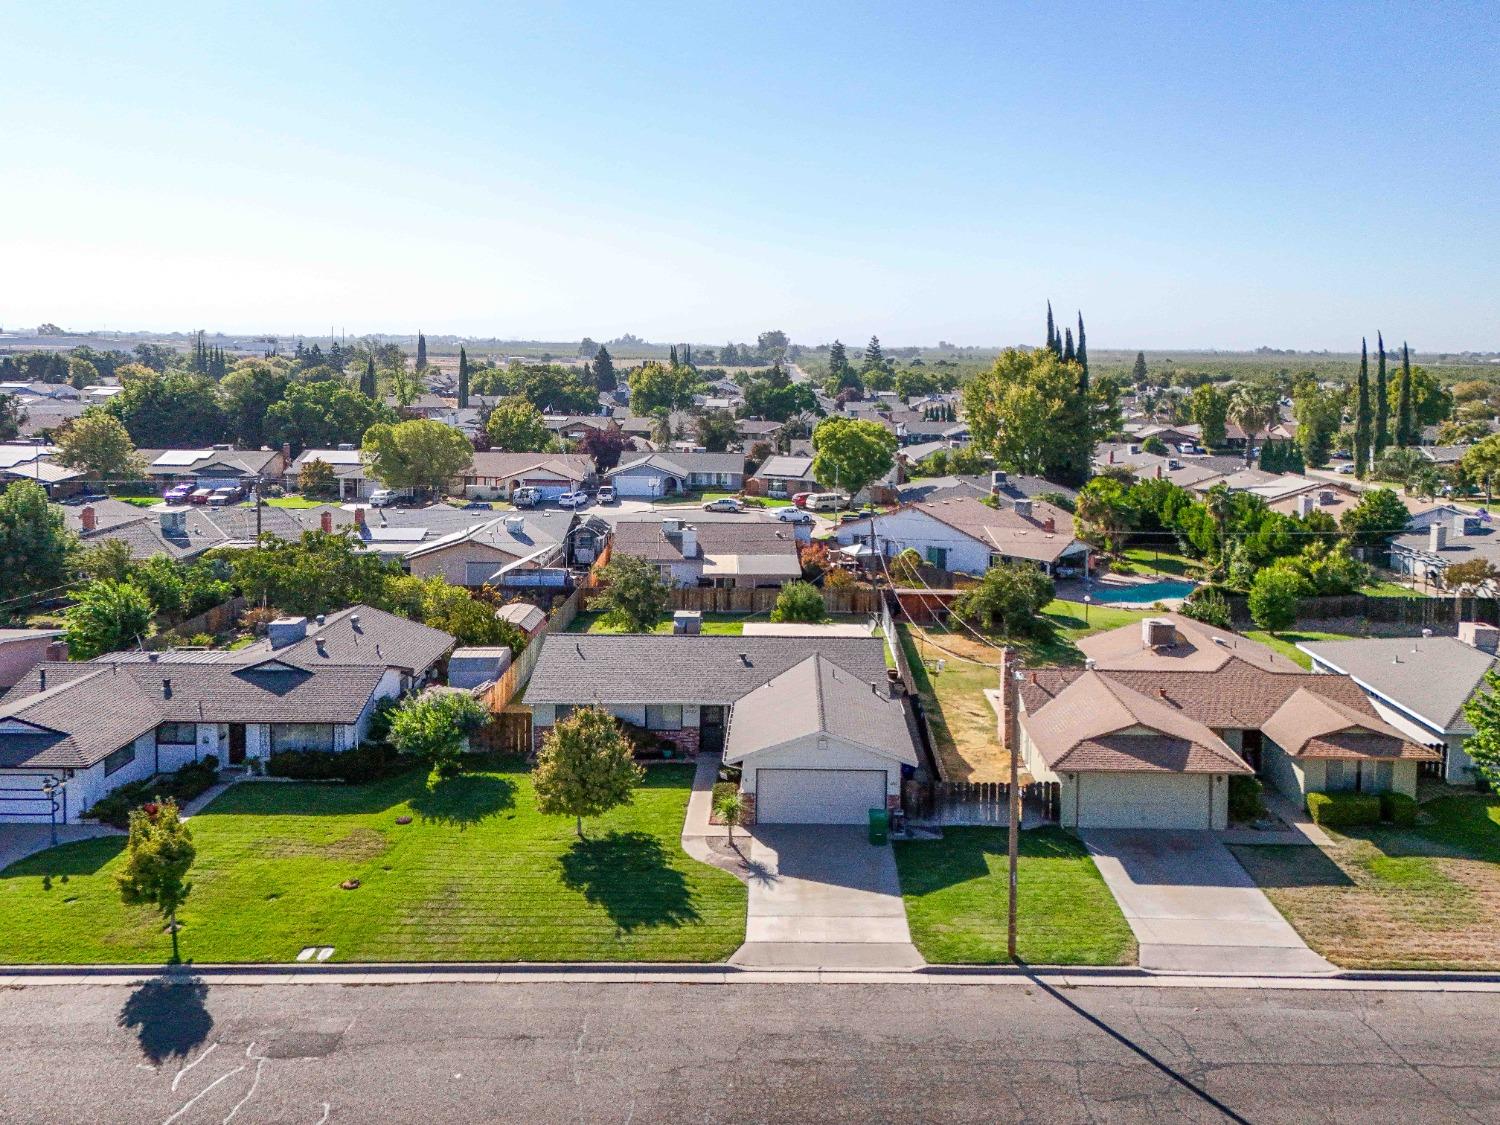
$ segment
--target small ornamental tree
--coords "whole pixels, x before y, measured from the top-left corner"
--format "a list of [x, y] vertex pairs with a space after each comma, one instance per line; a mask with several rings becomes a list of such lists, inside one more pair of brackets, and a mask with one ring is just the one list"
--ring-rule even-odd
[[482, 727], [489, 718], [489, 712], [480, 700], [464, 692], [445, 692], [424, 695], [408, 699], [397, 708], [391, 719], [389, 740], [398, 752], [422, 758], [430, 764], [429, 787], [461, 773], [461, 758], [468, 745], [468, 737]]
[[1291, 569], [1271, 567], [1259, 570], [1250, 586], [1249, 607], [1252, 618], [1256, 624], [1272, 633], [1285, 629], [1295, 623], [1297, 616], [1297, 601], [1308, 591], [1306, 581]]
[[304, 496], [314, 498], [337, 497], [339, 485], [332, 466], [320, 459], [313, 459], [304, 464], [298, 475], [298, 489]]
[[1039, 616], [1041, 609], [1055, 597], [1055, 583], [1039, 568], [1029, 563], [1011, 564], [1003, 563], [991, 568], [977, 585], [969, 589], [954, 602], [952, 611], [955, 616], [990, 630], [999, 630], [1005, 635], [1031, 635], [1044, 628], [1044, 619]]
[[745, 802], [743, 796], [736, 790], [725, 793], [718, 797], [714, 805], [715, 811], [727, 827], [729, 840], [733, 844], [735, 826], [741, 822], [745, 809]]
[[603, 592], [593, 601], [593, 607], [604, 611], [606, 624], [630, 632], [650, 632], [666, 612], [670, 601], [670, 591], [654, 565], [637, 556], [616, 554], [600, 573], [605, 585]]
[[197, 853], [191, 833], [182, 821], [175, 801], [150, 803], [131, 812], [129, 819], [129, 835], [123, 869], [115, 877], [122, 899], [128, 905], [153, 905], [167, 920], [172, 939], [172, 962], [180, 961], [176, 914], [189, 895], [192, 885], [185, 880]]
[[92, 582], [83, 589], [66, 613], [66, 635], [70, 657], [77, 660], [88, 660], [104, 654], [132, 648], [153, 632], [152, 621], [155, 610], [148, 594], [133, 583], [103, 579]]
[[823, 597], [817, 588], [806, 582], [794, 581], [783, 585], [769, 619], [775, 623], [816, 623], [825, 620], [827, 613]]
[[1474, 762], [1477, 773], [1493, 788], [1500, 789], [1500, 674], [1493, 669], [1484, 673], [1485, 689], [1476, 693], [1463, 706], [1464, 715], [1476, 732], [1465, 740], [1464, 750]]
[[924, 562], [922, 555], [915, 548], [905, 548], [889, 564], [889, 576], [893, 581], [909, 586], [915, 586], [921, 583], [920, 570]]
[[1475, 595], [1486, 586], [1500, 581], [1500, 568], [1496, 568], [1489, 560], [1476, 558], [1460, 563], [1452, 564], [1441, 571], [1441, 582], [1447, 588], [1457, 593]]
[[546, 815], [574, 815], [578, 837], [583, 838], [582, 817], [600, 815], [633, 799], [633, 791], [645, 777], [641, 768], [633, 761], [632, 748], [613, 716], [598, 707], [584, 707], [554, 725], [548, 733], [539, 752], [533, 778], [539, 810]]

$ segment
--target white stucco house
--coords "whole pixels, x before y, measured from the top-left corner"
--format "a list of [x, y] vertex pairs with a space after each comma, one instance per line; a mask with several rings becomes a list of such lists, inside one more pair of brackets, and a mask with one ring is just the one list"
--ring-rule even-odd
[[624, 461], [606, 474], [606, 481], [614, 486], [619, 497], [648, 499], [706, 490], [739, 491], [744, 485], [744, 453], [694, 453], [673, 451], [648, 454]]

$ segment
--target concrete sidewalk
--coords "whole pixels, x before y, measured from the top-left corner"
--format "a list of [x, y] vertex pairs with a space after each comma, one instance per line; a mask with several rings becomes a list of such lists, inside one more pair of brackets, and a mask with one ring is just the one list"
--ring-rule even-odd
[[1156, 971], [1256, 975], [1333, 974], [1337, 968], [1312, 951], [1212, 832], [1093, 829], [1080, 833], [1139, 942], [1141, 968]]
[[746, 943], [730, 960], [740, 967], [911, 970], [924, 963], [912, 942], [891, 847], [869, 845], [863, 828], [840, 825], [757, 826], [753, 831]]

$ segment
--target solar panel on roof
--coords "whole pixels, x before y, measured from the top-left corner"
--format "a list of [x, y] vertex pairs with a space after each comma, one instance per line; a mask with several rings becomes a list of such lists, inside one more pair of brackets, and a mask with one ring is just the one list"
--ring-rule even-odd
[[152, 464], [158, 466], [186, 466], [211, 455], [212, 450], [169, 450], [162, 453]]

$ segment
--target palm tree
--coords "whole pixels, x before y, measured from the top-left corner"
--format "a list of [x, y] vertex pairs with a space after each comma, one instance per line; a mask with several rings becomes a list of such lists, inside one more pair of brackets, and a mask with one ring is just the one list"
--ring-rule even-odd
[[1228, 415], [1246, 433], [1246, 466], [1251, 465], [1256, 435], [1271, 428], [1280, 418], [1280, 405], [1273, 388], [1256, 385], [1243, 385], [1236, 390], [1229, 404]]
[[745, 810], [745, 803], [741, 794], [736, 790], [720, 796], [715, 803], [715, 810], [728, 828], [729, 843], [733, 846], [734, 836], [734, 827], [740, 822]]

